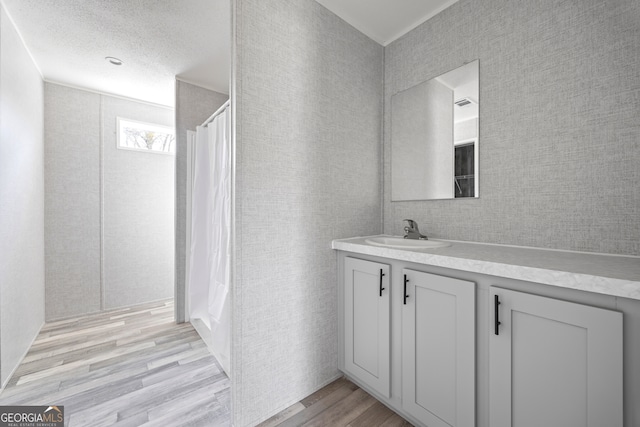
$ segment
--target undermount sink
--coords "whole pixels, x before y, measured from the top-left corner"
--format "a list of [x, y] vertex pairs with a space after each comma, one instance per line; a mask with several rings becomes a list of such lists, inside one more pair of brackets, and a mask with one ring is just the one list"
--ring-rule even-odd
[[428, 240], [406, 239], [402, 237], [378, 236], [380, 237], [372, 237], [365, 240], [366, 243], [378, 246], [382, 246], [391, 248], [408, 249], [430, 249], [450, 246], [451, 244], [447, 242], [435, 240]]

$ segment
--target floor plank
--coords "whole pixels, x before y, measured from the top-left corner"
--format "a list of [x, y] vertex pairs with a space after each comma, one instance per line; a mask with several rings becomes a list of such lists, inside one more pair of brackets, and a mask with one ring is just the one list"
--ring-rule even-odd
[[356, 389], [356, 386], [345, 378], [343, 377], [333, 382], [314, 393], [301, 401], [301, 402], [305, 407], [309, 407], [335, 391], [336, 390], [343, 387], [347, 387], [352, 390], [352, 391]]
[[384, 422], [389, 418], [396, 414], [380, 402], [376, 402], [367, 410], [348, 424], [348, 427], [369, 427], [374, 425], [378, 425]]
[[373, 397], [361, 389], [357, 389], [344, 399], [332, 406], [331, 411], [324, 411], [304, 424], [302, 424], [306, 427], [341, 426], [346, 426], [353, 420], [372, 406], [376, 401]]
[[0, 405], [43, 405], [56, 404], [65, 406], [65, 426], [120, 426], [191, 426], [226, 427], [230, 425], [230, 381], [190, 324], [176, 325], [173, 321], [173, 301], [164, 301], [48, 323], [43, 328], [32, 347], [0, 396]]
[[301, 402], [297, 402], [269, 419], [263, 423], [259, 424], [259, 427], [274, 427], [279, 426], [285, 421], [292, 417], [298, 413], [304, 410], [305, 406]]
[[[0, 405], [65, 405], [65, 427], [101, 426], [134, 427], [144, 426], [179, 427], [226, 427], [230, 425], [230, 381], [191, 325], [173, 323], [173, 305], [170, 300], [48, 323], [42, 329], [29, 352], [10, 380], [8, 386], [0, 395]], [[409, 423], [347, 379], [341, 378], [294, 404], [263, 423], [258, 427], [412, 427]]]
[[297, 403], [289, 407], [262, 423], [257, 427], [317, 427], [321, 426], [342, 427], [413, 427], [410, 423], [378, 401], [356, 385], [345, 378], [340, 378]]
[[316, 402], [293, 416], [276, 425], [279, 427], [298, 427], [304, 424], [319, 414], [335, 405], [355, 391], [357, 388], [354, 383], [346, 382], [339, 387]]
[[383, 422], [383, 423], [378, 426], [380, 427], [411, 427], [412, 425], [397, 414], [394, 414]]

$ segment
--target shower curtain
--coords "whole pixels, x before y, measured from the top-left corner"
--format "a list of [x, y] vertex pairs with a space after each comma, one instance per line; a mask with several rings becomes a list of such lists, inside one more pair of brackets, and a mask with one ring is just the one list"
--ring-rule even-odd
[[192, 190], [190, 270], [189, 275], [189, 315], [191, 319], [199, 318], [209, 327], [211, 334], [211, 349], [225, 371], [229, 372], [230, 364], [230, 322], [228, 302], [230, 259], [230, 192], [231, 188], [230, 161], [230, 116], [227, 108], [206, 127], [198, 126], [196, 134], [195, 155]]

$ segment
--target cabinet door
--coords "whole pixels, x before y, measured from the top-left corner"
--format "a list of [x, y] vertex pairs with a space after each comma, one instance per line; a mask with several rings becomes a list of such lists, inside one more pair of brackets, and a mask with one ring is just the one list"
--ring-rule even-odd
[[344, 294], [345, 310], [345, 370], [356, 378], [365, 383], [385, 397], [390, 397], [390, 296], [389, 265], [346, 257], [345, 262]]
[[475, 284], [457, 279], [404, 269], [403, 273], [406, 291], [402, 302], [402, 406], [409, 413], [430, 427], [451, 426], [475, 426]]
[[491, 287], [490, 294], [491, 315], [490, 354], [490, 426], [495, 427], [586, 427], [622, 427], [623, 386], [622, 381], [622, 313], [499, 288]]

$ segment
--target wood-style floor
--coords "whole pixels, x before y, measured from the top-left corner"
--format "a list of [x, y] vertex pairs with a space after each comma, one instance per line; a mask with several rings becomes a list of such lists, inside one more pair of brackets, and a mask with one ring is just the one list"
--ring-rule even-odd
[[[127, 427], [150, 426], [175, 427], [187, 426], [230, 427], [230, 381], [191, 325], [187, 323], [176, 325], [173, 320], [173, 302], [166, 301], [49, 323], [44, 326], [27, 355], [0, 396], [0, 405], [64, 405], [66, 427], [97, 427], [108, 426]], [[350, 381], [341, 378], [262, 423], [260, 427], [328, 426], [333, 427], [391, 427], [411, 425]]]
[[0, 405], [64, 405], [66, 426], [90, 427], [111, 426], [125, 427], [152, 426], [174, 427], [185, 426], [230, 426], [230, 381], [189, 323], [176, 325], [173, 320], [173, 302], [167, 301], [50, 323], [45, 325], [25, 358], [0, 396]]
[[293, 405], [261, 424], [257, 427], [296, 427], [300, 426], [311, 427], [329, 426], [334, 427], [411, 427], [411, 424], [385, 406], [356, 385], [344, 378], [341, 378], [299, 402]]

